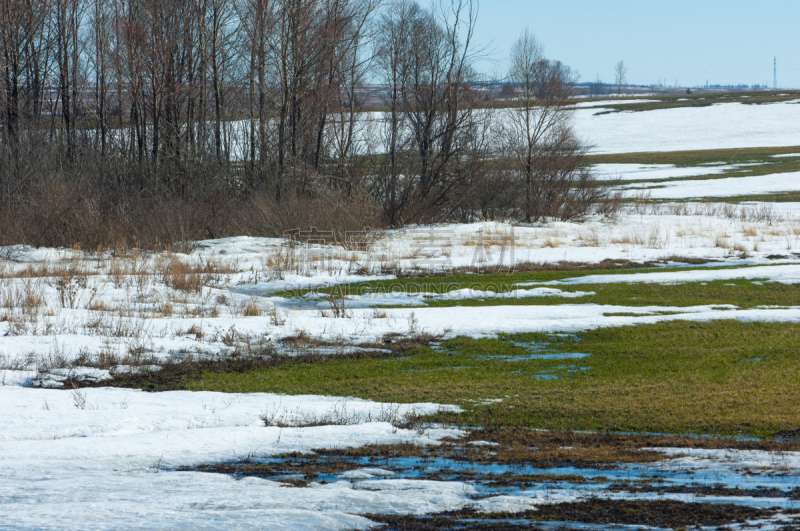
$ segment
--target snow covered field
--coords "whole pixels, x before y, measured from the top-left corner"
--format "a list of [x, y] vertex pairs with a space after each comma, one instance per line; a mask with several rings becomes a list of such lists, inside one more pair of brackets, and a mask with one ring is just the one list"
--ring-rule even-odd
[[[796, 252], [800, 252], [800, 222], [786, 204], [779, 213], [770, 204], [732, 206], [705, 202], [692, 211], [683, 204], [646, 206], [642, 215], [632, 211], [614, 220], [597, 219], [586, 223], [556, 223], [527, 227], [496, 223], [410, 228], [385, 233], [365, 252], [332, 245], [292, 245], [281, 239], [241, 237], [198, 242], [190, 255], [136, 254], [129, 256], [96, 255], [67, 250], [18, 248], [2, 266], [4, 278], [0, 290], [0, 359], [11, 365], [39, 358], [72, 359], [102, 353], [122, 358], [134, 351], [159, 359], [223, 353], [240, 344], [278, 343], [281, 339], [302, 334], [318, 339], [353, 344], [378, 342], [387, 334], [407, 334], [412, 330], [433, 334], [485, 336], [498, 332], [580, 330], [681, 318], [702, 320], [726, 318], [798, 321], [800, 309], [747, 310], [698, 307], [685, 310], [682, 316], [606, 317], [604, 313], [642, 313], [627, 307], [601, 307], [580, 302], [585, 293], [564, 293], [555, 286], [504, 285], [458, 288], [443, 294], [392, 290], [348, 295], [346, 318], [332, 318], [327, 287], [338, 283], [394, 279], [398, 273], [478, 267], [486, 270], [523, 263], [597, 263], [607, 260], [669, 263], [672, 257], [712, 259], [712, 265], [783, 264], [778, 266], [724, 271], [725, 278], [765, 278], [792, 283], [800, 279]], [[484, 298], [549, 297], [558, 301], [556, 307], [424, 308], [426, 300], [457, 300]], [[197, 273], [198, 287], [181, 289], [179, 280], [193, 277], [173, 273], [182, 264], [212, 273]], [[681, 275], [681, 281], [701, 280], [724, 273], [691, 271]], [[664, 282], [668, 274], [650, 276], [649, 282]], [[373, 306], [406, 306], [377, 311]], [[308, 288], [317, 288], [316, 293], [295, 292]]]
[[628, 197], [632, 196], [642, 189], [646, 190], [652, 199], [683, 199], [711, 197], [728, 197], [754, 195], [764, 195], [800, 191], [800, 172], [789, 172], [777, 174], [743, 177], [691, 181], [693, 180], [665, 182], [656, 186], [648, 184], [631, 184], [623, 187]]
[[[428, 429], [421, 432], [398, 429], [386, 422], [364, 422], [386, 410], [431, 412], [443, 406], [428, 404], [397, 406], [337, 398], [176, 392], [154, 393], [106, 388], [71, 391], [29, 388], [32, 381], [59, 386], [58, 378], [37, 375], [35, 360], [112, 352], [121, 357], [139, 348], [157, 360], [192, 353], [221, 353], [239, 342], [273, 341], [296, 334], [349, 343], [380, 340], [387, 333], [426, 332], [482, 336], [504, 331], [577, 331], [600, 326], [634, 325], [668, 319], [733, 319], [800, 322], [800, 308], [738, 310], [733, 307], [624, 307], [581, 304], [579, 294], [556, 306], [514, 306], [385, 309], [385, 318], [366, 306], [381, 299], [419, 305], [425, 293], [353, 296], [346, 319], [323, 314], [328, 301], [275, 295], [282, 290], [374, 278], [391, 279], [394, 275], [377, 271], [386, 262], [398, 268], [492, 265], [501, 260], [509, 266], [512, 240], [515, 260], [547, 262], [562, 260], [597, 262], [607, 259], [652, 260], [678, 255], [711, 257], [727, 264], [774, 264], [742, 269], [678, 271], [632, 275], [600, 275], [536, 286], [512, 286], [508, 297], [560, 295], [559, 284], [611, 282], [668, 282], [745, 278], [791, 283], [800, 282], [800, 265], [792, 253], [800, 231], [789, 210], [770, 222], [747, 221], [718, 215], [627, 214], [618, 220], [512, 228], [494, 223], [429, 228], [406, 229], [384, 235], [370, 251], [354, 251], [318, 245], [295, 249], [292, 269], [279, 272], [275, 260], [290, 251], [283, 240], [242, 238], [200, 242], [186, 262], [212, 264], [222, 271], [198, 292], [185, 292], [168, 287], [167, 260], [163, 255], [117, 258], [61, 250], [19, 249], [5, 265], [2, 293], [6, 315], [0, 326], [0, 349], [9, 368], [27, 358], [34, 360], [28, 371], [3, 370], [0, 392], [0, 493], [2, 526], [68, 529], [127, 527], [131, 521], [151, 521], [163, 528], [220, 528], [264, 526], [274, 529], [366, 529], [372, 523], [358, 513], [423, 514], [466, 508], [488, 511], [521, 511], [541, 503], [579, 500], [599, 492], [560, 488], [476, 499], [477, 492], [471, 483], [393, 478], [368, 469], [355, 481], [345, 476], [331, 483], [292, 488], [269, 480], [175, 470], [179, 467], [322, 448], [403, 442], [434, 445], [440, 437], [459, 435], [454, 430]], [[264, 427], [261, 415], [278, 409], [287, 420], [329, 415], [345, 408], [357, 424], [301, 428]], [[681, 460], [683, 470], [736, 461], [728, 452], [709, 462], [706, 455]], [[58, 268], [83, 270], [85, 278], [71, 288], [59, 282]], [[438, 298], [492, 297], [491, 293], [456, 290]], [[19, 277], [44, 265], [51, 269], [51, 276]], [[747, 461], [772, 462], [774, 454], [746, 454]], [[430, 241], [447, 237], [445, 251], [432, 252]], [[748, 247], [750, 256], [744, 260], [733, 248], [735, 241]], [[253, 302], [262, 314], [246, 316], [243, 307]], [[788, 456], [790, 470], [800, 469], [800, 457]], [[735, 499], [736, 503], [774, 504], [778, 502]], [[787, 256], [776, 263], [765, 256], [777, 253]], [[94, 369], [93, 377], [106, 379], [108, 372]]]
[[[40, 366], [106, 354], [122, 359], [139, 354], [149, 361], [219, 354], [250, 344], [279, 344], [282, 338], [300, 335], [350, 345], [381, 341], [386, 334], [422, 333], [481, 336], [520, 331], [579, 331], [599, 327], [635, 325], [675, 319], [704, 321], [718, 319], [800, 322], [800, 307], [739, 309], [734, 306], [612, 306], [580, 303], [590, 292], [562, 292], [560, 287], [580, 283], [666, 283], [759, 278], [790, 284], [800, 282], [800, 258], [795, 253], [800, 232], [794, 209], [784, 204], [779, 212], [768, 205], [733, 207], [710, 203], [690, 215], [682, 205], [651, 207], [649, 213], [628, 212], [617, 219], [523, 227], [494, 223], [412, 228], [385, 233], [366, 252], [316, 244], [292, 247], [285, 240], [244, 237], [198, 242], [189, 256], [145, 253], [120, 256], [51, 249], [7, 248], [0, 291], [0, 348], [6, 368], [0, 378], [0, 478], [0, 517], [6, 527], [83, 528], [119, 528], [134, 520], [151, 520], [159, 527], [225, 528], [256, 525], [277, 529], [353, 529], [372, 525], [358, 513], [423, 514], [467, 508], [485, 511], [522, 511], [538, 504], [584, 499], [599, 492], [559, 488], [479, 498], [473, 484], [387, 477], [370, 470], [329, 483], [293, 488], [269, 480], [176, 470], [201, 464], [324, 448], [398, 442], [430, 444], [459, 432], [439, 429], [404, 430], [380, 420], [385, 411], [429, 413], [443, 407], [432, 404], [396, 405], [323, 397], [171, 392], [155, 394], [108, 388], [75, 391], [31, 388], [31, 384], [59, 387], [67, 375], [80, 375], [101, 381], [130, 368], [37, 370]], [[395, 278], [394, 272], [428, 268], [491, 267], [526, 262], [667, 261], [674, 256], [713, 258], [711, 265], [756, 266], [745, 268], [674, 270], [634, 275], [596, 275], [541, 284], [498, 285], [496, 291], [459, 288], [447, 293], [367, 293], [349, 296], [346, 318], [333, 318], [324, 287], [344, 282]], [[553, 305], [423, 308], [424, 300], [466, 300], [473, 298], [552, 297]], [[346, 412], [351, 425], [289, 428], [265, 427], [260, 417], [271, 410], [290, 423]], [[208, 273], [198, 291], [181, 288], [178, 263], [191, 264]], [[708, 455], [681, 461], [683, 468], [709, 467]], [[773, 453], [747, 454], [747, 461], [775, 461]], [[315, 296], [295, 296], [285, 291], [317, 287]], [[765, 506], [778, 502], [735, 498], [733, 502]], [[800, 469], [800, 458], [788, 456], [790, 470]], [[378, 310], [369, 307], [381, 303], [405, 306]], [[739, 466], [729, 452], [719, 460]]]
[[[436, 444], [442, 436], [459, 434], [454, 430], [429, 429], [422, 432], [396, 429], [388, 421], [305, 428], [266, 428], [259, 416], [276, 407], [293, 415], [322, 417], [345, 408], [351, 415], [378, 415], [392, 406], [356, 400], [307, 396], [288, 397], [275, 395], [172, 392], [155, 394], [123, 389], [89, 389], [71, 393], [8, 386], [0, 387], [0, 478], [0, 528], [97, 529], [121, 529], [149, 521], [154, 528], [207, 529], [258, 528], [273, 529], [364, 529], [371, 521], [355, 515], [369, 512], [428, 513], [456, 508], [470, 503], [471, 488], [463, 483], [373, 481], [367, 489], [347, 479], [327, 485], [317, 484], [305, 489], [289, 488], [278, 482], [256, 479], [235, 480], [227, 475], [171, 471], [179, 467], [256, 455], [260, 456], [380, 443]], [[404, 411], [432, 412], [439, 408], [431, 404], [395, 406]], [[86, 401], [80, 409], [74, 404], [77, 392]]]
[[[428, 429], [423, 432], [399, 430], [383, 422], [309, 428], [265, 428], [258, 417], [270, 403], [280, 401], [288, 410], [325, 414], [339, 399], [315, 397], [281, 397], [257, 394], [243, 395], [175, 392], [154, 394], [115, 389], [90, 389], [83, 391], [87, 407], [74, 408], [74, 394], [8, 386], [0, 388], [3, 407], [0, 411], [0, 473], [5, 480], [0, 484], [2, 528], [31, 527], [61, 529], [117, 529], [137, 522], [152, 522], [154, 527], [207, 529], [257, 526], [273, 529], [360, 529], [370, 527], [370, 520], [354, 515], [367, 513], [422, 514], [474, 506], [484, 511], [523, 510], [537, 504], [579, 499], [592, 493], [560, 490], [474, 500], [474, 486], [460, 482], [391, 479], [392, 472], [368, 469], [358, 474], [344, 473], [340, 481], [291, 489], [278, 482], [254, 478], [234, 479], [226, 475], [174, 470], [178, 467], [257, 454], [261, 456], [365, 444], [407, 442], [432, 445], [445, 436], [459, 436], [456, 430]], [[730, 452], [696, 452], [696, 456], [679, 458], [682, 471], [772, 465], [776, 457], [765, 452], [745, 452], [740, 458]], [[377, 411], [382, 405], [352, 400], [347, 405], [353, 412]], [[782, 455], [782, 465], [791, 471], [800, 468], [800, 455]], [[435, 405], [404, 406], [430, 411]]]
[[[459, 430], [430, 428], [420, 431], [399, 429], [386, 422], [361, 422], [348, 425], [295, 428], [265, 427], [259, 417], [272, 407], [303, 416], [327, 414], [344, 409], [355, 415], [378, 415], [390, 405], [354, 400], [307, 396], [172, 392], [152, 394], [134, 390], [102, 388], [68, 392], [0, 386], [0, 477], [0, 528], [115, 529], [136, 527], [145, 523], [154, 529], [206, 529], [257, 528], [299, 530], [371, 528], [372, 522], [358, 514], [426, 514], [469, 508], [482, 512], [523, 511], [541, 504], [575, 501], [600, 496], [615, 499], [665, 499], [661, 496], [607, 492], [595, 486], [545, 486], [508, 495], [482, 495], [468, 482], [394, 478], [391, 471], [366, 467], [346, 472], [326, 484], [313, 482], [304, 488], [289, 487], [278, 481], [181, 470], [195, 465], [298, 452], [313, 454], [313, 449], [400, 443], [435, 445], [445, 436], [459, 437]], [[732, 485], [765, 485], [782, 490], [792, 486], [791, 476], [800, 472], [800, 453], [790, 452], [685, 450], [668, 448], [659, 450], [677, 458], [662, 463], [601, 473], [628, 478], [660, 474], [679, 484], [690, 481]], [[758, 507], [797, 507], [797, 503], [780, 498], [727, 497], [712, 498], [717, 503], [735, 503]], [[401, 410], [433, 411], [440, 407], [430, 403], [400, 406]], [[666, 497], [681, 501], [709, 501], [708, 497], [680, 494]], [[776, 470], [780, 474], [751, 477], [746, 470]]]
[[627, 180], [640, 180], [655, 181], [667, 179], [707, 175], [718, 175], [727, 170], [744, 168], [750, 164], [738, 164], [728, 165], [724, 164], [689, 167], [680, 167], [670, 164], [598, 164], [591, 166], [599, 180], [612, 180], [616, 179]]
[[[69, 376], [101, 383], [120, 373], [159, 369], [164, 360], [211, 357], [268, 345], [280, 354], [296, 354], [283, 339], [306, 338], [305, 351], [328, 355], [380, 348], [386, 337], [420, 335], [488, 337], [501, 332], [575, 332], [604, 327], [633, 326], [671, 320], [800, 322], [800, 305], [742, 308], [732, 304], [627, 306], [585, 303], [591, 289], [565, 291], [572, 286], [641, 283], [656, 285], [743, 280], [793, 285], [800, 283], [800, 203], [641, 203], [626, 206], [614, 219], [592, 218], [583, 223], [552, 222], [526, 226], [498, 222], [412, 227], [371, 235], [368, 247], [297, 243], [280, 238], [237, 237], [193, 243], [187, 253], [103, 252], [17, 247], [0, 250], [0, 530], [28, 527], [59, 529], [121, 529], [143, 522], [154, 528], [364, 529], [374, 524], [361, 514], [426, 514], [468, 508], [484, 511], [523, 511], [540, 504], [602, 496], [608, 498], [664, 499], [655, 494], [619, 494], [599, 488], [544, 487], [510, 494], [481, 494], [471, 482], [416, 479], [368, 467], [295, 489], [277, 481], [180, 470], [204, 464], [373, 444], [437, 445], [444, 438], [464, 435], [454, 428], [403, 429], [390, 422], [408, 413], [428, 414], [458, 407], [445, 404], [387, 404], [340, 397], [170, 391], [157, 394], [118, 388], [63, 389]], [[603, 114], [602, 101], [578, 105], [576, 129], [602, 153], [800, 145], [800, 106], [796, 102], [766, 105], [718, 104], [707, 107]], [[594, 167], [601, 177], [655, 182], [622, 185], [629, 196], [679, 200], [800, 191], [800, 175], [794, 172], [760, 176], [658, 182], [671, 178], [718, 174], [747, 164], [677, 167], [670, 165], [604, 164]], [[675, 459], [618, 474], [653, 474], [669, 469], [694, 479], [789, 488], [800, 471], [798, 453], [661, 449]], [[604, 261], [649, 264], [664, 271], [629, 274], [596, 274], [552, 281], [479, 284], [477, 274], [524, 264], [598, 264]], [[431, 271], [475, 274], [475, 286], [457, 285], [450, 291], [392, 289], [392, 282]], [[346, 295], [342, 317], [334, 317], [336, 284], [384, 280], [389, 288]], [[716, 499], [749, 506], [797, 506], [785, 500], [741, 495]], [[457, 305], [476, 299], [497, 299], [498, 305], [475, 307]], [[503, 305], [505, 301], [526, 298], [545, 302], [535, 305]], [[101, 368], [83, 367], [101, 356], [114, 361]], [[669, 497], [682, 501], [709, 501], [701, 496], [676, 494]], [[347, 420], [336, 425], [308, 426], [327, 419]], [[428, 302], [454, 303], [448, 307], [429, 307]], [[711, 261], [688, 267], [691, 258]], [[751, 478], [746, 470], [768, 470]], [[264, 415], [276, 422], [265, 427]]]
[[591, 153], [618, 153], [680, 151], [710, 149], [793, 146], [800, 145], [800, 131], [795, 125], [800, 118], [800, 105], [797, 101], [759, 105], [752, 105], [737, 103], [718, 103], [705, 107], [686, 107], [637, 112], [615, 112], [604, 114], [605, 109], [598, 107], [578, 109], [575, 114], [576, 132], [592, 146]]

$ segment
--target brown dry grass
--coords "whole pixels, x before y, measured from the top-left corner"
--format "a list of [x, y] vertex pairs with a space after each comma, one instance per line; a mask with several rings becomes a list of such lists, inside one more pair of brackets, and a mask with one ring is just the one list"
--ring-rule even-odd
[[26, 316], [35, 316], [39, 314], [45, 305], [44, 285], [41, 280], [28, 278], [11, 286], [0, 288], [0, 306], [10, 310], [19, 309]]
[[563, 240], [554, 238], [549, 238], [544, 241], [543, 246], [551, 248], [556, 248], [561, 247], [565, 245], [565, 243]]
[[747, 248], [743, 243], [739, 242], [738, 242], [733, 245], [733, 250], [740, 253], [741, 254], [744, 259], [748, 256], [749, 256], [749, 252]]
[[165, 285], [171, 288], [182, 292], [193, 293], [200, 293], [203, 287], [216, 279], [220, 275], [236, 272], [228, 264], [212, 261], [207, 261], [197, 264], [190, 264], [187, 260], [170, 253], [156, 260], [156, 269]]
[[758, 233], [757, 229], [753, 226], [745, 226], [742, 231], [744, 236], [749, 237], [755, 237], [759, 234]]
[[633, 245], [637, 245], [641, 246], [645, 245], [645, 238], [641, 234], [637, 233], [629, 233], [624, 235], [611, 238], [610, 243], [614, 244]]
[[254, 317], [261, 316], [262, 312], [255, 300], [249, 300], [242, 310], [242, 315], [245, 317]]

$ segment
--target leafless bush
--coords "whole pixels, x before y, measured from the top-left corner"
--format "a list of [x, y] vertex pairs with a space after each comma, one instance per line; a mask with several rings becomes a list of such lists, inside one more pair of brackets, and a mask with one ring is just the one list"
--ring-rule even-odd
[[73, 404], [76, 409], [85, 410], [87, 407], [87, 401], [85, 393], [84, 393], [77, 389], [76, 389], [71, 392], [71, 396], [73, 400]]
[[245, 302], [242, 302], [240, 306], [238, 311], [241, 316], [246, 317], [254, 317], [261, 316], [262, 312], [256, 300], [252, 299]]
[[631, 213], [638, 215], [646, 215], [648, 207], [651, 203], [651, 192], [647, 190], [639, 190], [632, 195], [632, 200], [629, 208], [630, 208]]
[[172, 255], [168, 255], [160, 268], [160, 274], [165, 285], [178, 291], [198, 293], [201, 292], [206, 283], [210, 280], [209, 276], [212, 271], [210, 267], [193, 266], [184, 260]]
[[346, 317], [346, 303], [347, 297], [345, 288], [340, 284], [328, 288], [328, 301], [334, 318], [342, 318]]
[[54, 281], [54, 286], [57, 290], [62, 308], [66, 308], [75, 309], [82, 306], [87, 308], [92, 305], [97, 293], [97, 287], [88, 287], [88, 278], [85, 272], [78, 265], [74, 265], [57, 272]]

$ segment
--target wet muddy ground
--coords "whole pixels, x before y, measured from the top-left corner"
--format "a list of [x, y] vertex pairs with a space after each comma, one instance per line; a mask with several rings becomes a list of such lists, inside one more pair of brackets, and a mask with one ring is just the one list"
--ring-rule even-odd
[[370, 489], [370, 480], [407, 479], [460, 482], [474, 487], [474, 502], [507, 496], [520, 501], [520, 508], [508, 513], [483, 512], [476, 506], [455, 512], [432, 515], [367, 515], [391, 530], [576, 529], [657, 527], [661, 528], [790, 529], [800, 524], [800, 471], [793, 464], [800, 442], [597, 434], [516, 429], [469, 430], [463, 438], [446, 440], [441, 445], [428, 447], [404, 444], [316, 451], [312, 454], [295, 454], [204, 465], [191, 470], [261, 478], [282, 482], [288, 487], [303, 487], [318, 483], [349, 481], [354, 489]]
[[386, 524], [387, 531], [468, 530], [492, 530], [505, 531], [525, 529], [592, 529], [623, 528], [636, 529], [657, 527], [664, 528], [710, 527], [719, 529], [725, 526], [752, 526], [757, 521], [773, 521], [779, 511], [738, 506], [733, 504], [689, 503], [669, 500], [659, 501], [638, 501], [594, 499], [579, 502], [542, 505], [537, 510], [511, 514], [485, 514], [466, 511], [455, 512], [426, 517], [369, 515], [374, 521]]

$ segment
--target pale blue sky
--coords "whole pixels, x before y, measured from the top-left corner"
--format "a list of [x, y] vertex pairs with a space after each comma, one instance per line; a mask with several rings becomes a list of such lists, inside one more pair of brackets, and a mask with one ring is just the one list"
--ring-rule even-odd
[[529, 27], [543, 44], [548, 58], [561, 60], [580, 73], [582, 81], [593, 81], [597, 75], [606, 82], [613, 82], [614, 65], [621, 59], [627, 63], [629, 83], [652, 84], [661, 81], [669, 85], [692, 86], [706, 84], [773, 84], [773, 55], [778, 57], [778, 86], [783, 88], [800, 87], [800, 0], [481, 0], [476, 39], [479, 45], [491, 45], [493, 63], [481, 62], [480, 69], [505, 71], [508, 50], [524, 28]]

